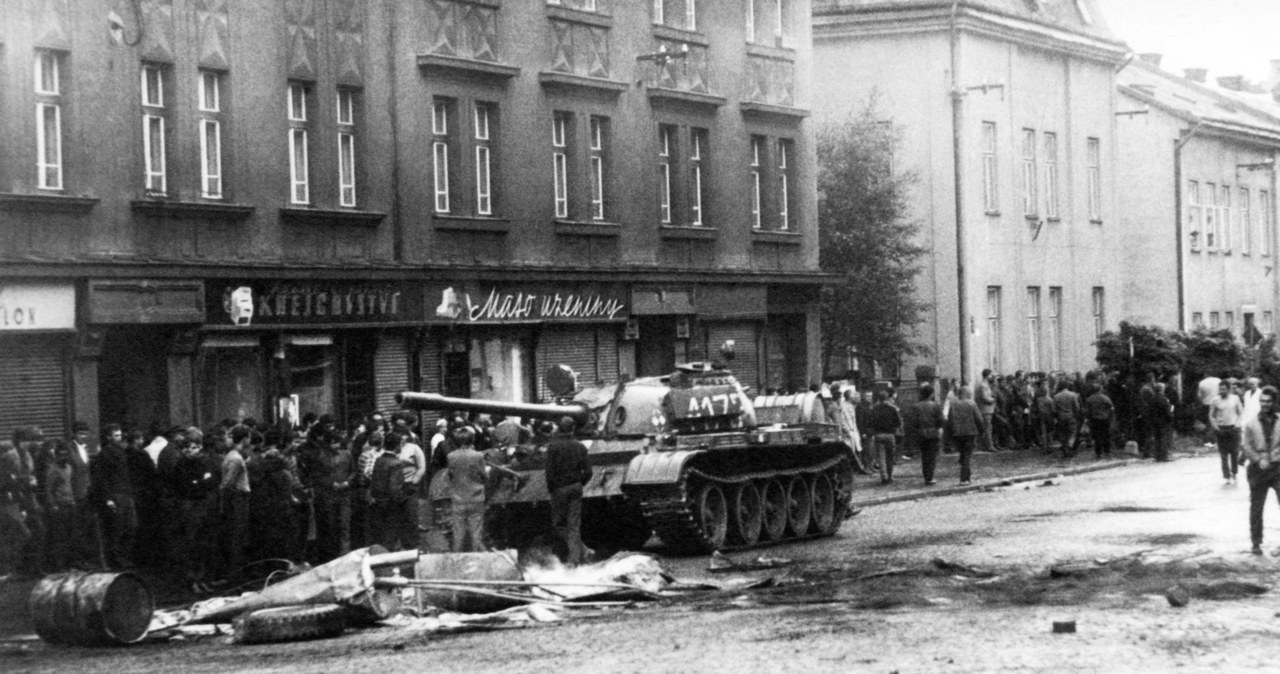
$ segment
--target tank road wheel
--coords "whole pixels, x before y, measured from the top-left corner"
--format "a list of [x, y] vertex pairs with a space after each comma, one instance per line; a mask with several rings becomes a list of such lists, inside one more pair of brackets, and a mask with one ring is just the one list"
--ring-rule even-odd
[[759, 541], [764, 514], [760, 494], [754, 484], [748, 481], [733, 487], [730, 493], [730, 507], [729, 511], [730, 539], [734, 544], [751, 546]]
[[723, 492], [717, 484], [705, 484], [699, 491], [696, 499], [698, 524], [710, 548], [714, 550], [724, 546], [728, 528], [728, 509], [726, 500]]
[[839, 526], [836, 514], [835, 492], [830, 478], [824, 473], [819, 473], [814, 475], [810, 483], [811, 503], [811, 532], [824, 535], [833, 534]]
[[808, 532], [811, 514], [811, 502], [809, 484], [804, 476], [797, 475], [791, 478], [787, 492], [787, 529], [795, 536], [802, 536]]
[[761, 494], [763, 520], [762, 525], [762, 538], [773, 542], [782, 539], [785, 534], [787, 522], [787, 489], [779, 479], [771, 479], [764, 482]]

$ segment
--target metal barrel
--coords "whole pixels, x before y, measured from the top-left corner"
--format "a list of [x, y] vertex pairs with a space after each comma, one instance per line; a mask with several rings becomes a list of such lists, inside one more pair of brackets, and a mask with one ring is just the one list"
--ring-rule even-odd
[[549, 419], [556, 419], [567, 416], [572, 418], [581, 426], [589, 420], [590, 412], [585, 405], [575, 402], [567, 404], [539, 404], [477, 399], [447, 397], [437, 394], [413, 392], [396, 393], [396, 401], [402, 408], [414, 410], [453, 410]]
[[141, 578], [131, 573], [87, 573], [78, 571], [46, 576], [35, 585], [29, 598], [28, 608], [36, 633], [44, 640], [53, 643], [88, 646], [99, 645], [118, 645], [134, 643], [145, 637], [151, 622], [154, 606], [152, 593]]

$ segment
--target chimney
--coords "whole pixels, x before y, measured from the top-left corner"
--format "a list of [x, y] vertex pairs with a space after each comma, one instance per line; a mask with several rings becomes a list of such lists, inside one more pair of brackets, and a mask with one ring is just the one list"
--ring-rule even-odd
[[1206, 68], [1188, 68], [1184, 69], [1185, 79], [1193, 82], [1202, 83], [1206, 83], [1208, 71]]
[[1148, 64], [1156, 68], [1160, 68], [1163, 54], [1151, 52], [1138, 54], [1138, 58], [1143, 62]]
[[1236, 75], [1234, 76], [1217, 77], [1217, 82], [1220, 87], [1233, 91], [1242, 91], [1244, 88], [1244, 76]]

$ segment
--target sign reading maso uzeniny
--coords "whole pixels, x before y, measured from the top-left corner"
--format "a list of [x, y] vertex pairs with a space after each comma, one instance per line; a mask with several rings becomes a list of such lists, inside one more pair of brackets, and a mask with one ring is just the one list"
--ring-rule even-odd
[[307, 281], [303, 280], [271, 281], [216, 281], [207, 282], [207, 317], [209, 325], [260, 326], [277, 326], [404, 323], [421, 321], [424, 315], [421, 284], [390, 281]]
[[629, 317], [628, 294], [624, 288], [607, 284], [592, 285], [520, 284], [516, 283], [499, 285], [459, 283], [427, 286], [427, 321], [470, 324], [552, 322], [601, 322], [624, 321]]

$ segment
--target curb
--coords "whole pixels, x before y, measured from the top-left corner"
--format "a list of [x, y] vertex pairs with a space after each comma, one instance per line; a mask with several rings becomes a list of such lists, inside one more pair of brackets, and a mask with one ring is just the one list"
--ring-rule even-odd
[[991, 488], [1021, 483], [1045, 480], [1068, 475], [1074, 475], [1116, 468], [1143, 462], [1141, 458], [1113, 460], [1052, 471], [1046, 471], [978, 482], [967, 485], [958, 485], [933, 489], [923, 489], [864, 500], [853, 499], [849, 507], [857, 509], [899, 502], [912, 501], [941, 496], [947, 496], [985, 490]]

